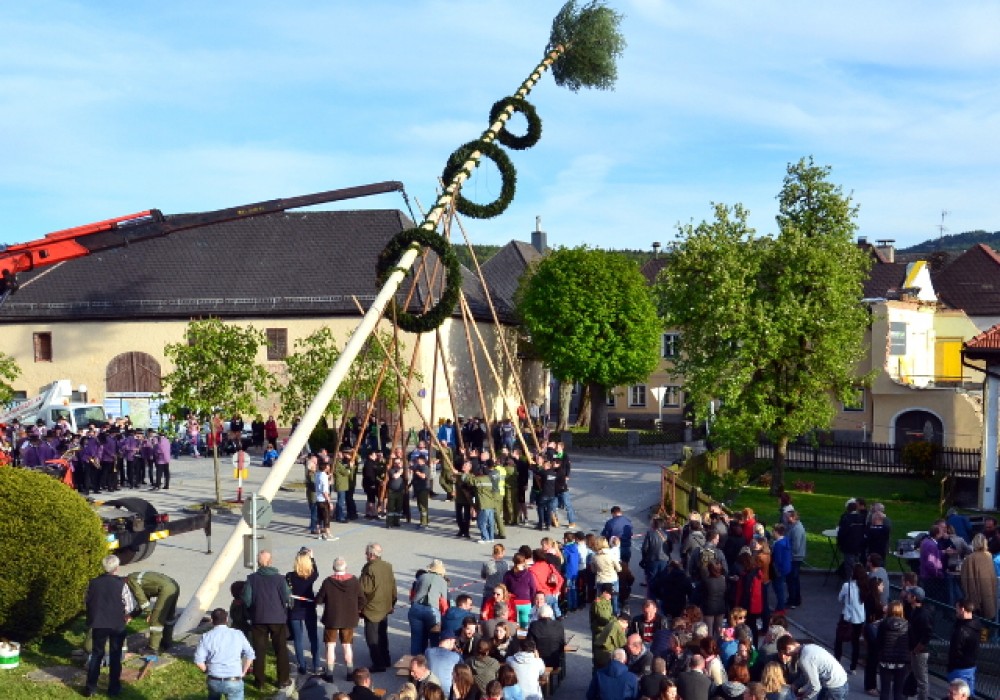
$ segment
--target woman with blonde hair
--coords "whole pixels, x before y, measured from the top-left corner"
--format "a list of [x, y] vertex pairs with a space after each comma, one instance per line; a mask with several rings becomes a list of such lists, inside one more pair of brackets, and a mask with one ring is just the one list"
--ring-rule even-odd
[[904, 617], [903, 603], [897, 600], [889, 603], [887, 615], [879, 625], [875, 641], [877, 653], [881, 689], [880, 700], [903, 700], [904, 696], [903, 687], [910, 663], [908, 622]]
[[786, 683], [783, 667], [778, 663], [773, 661], [766, 664], [763, 669], [761, 679], [761, 683], [766, 694], [766, 700], [795, 700], [795, 694], [791, 687]]
[[621, 570], [621, 563], [612, 556], [608, 541], [605, 537], [601, 536], [596, 539], [596, 553], [591, 562], [590, 567], [594, 574], [595, 584], [599, 590], [603, 583], [613, 585], [612, 598], [612, 606], [613, 612], [616, 616], [620, 613], [619, 590], [619, 579], [618, 574]]
[[306, 637], [309, 640], [313, 673], [322, 673], [322, 667], [317, 627], [318, 619], [315, 603], [314, 584], [318, 578], [318, 574], [312, 550], [303, 546], [295, 557], [293, 571], [286, 573], [286, 579], [291, 589], [291, 598], [292, 606], [288, 612], [288, 624], [291, 629], [299, 675], [305, 675], [307, 669], [305, 661], [304, 645]]

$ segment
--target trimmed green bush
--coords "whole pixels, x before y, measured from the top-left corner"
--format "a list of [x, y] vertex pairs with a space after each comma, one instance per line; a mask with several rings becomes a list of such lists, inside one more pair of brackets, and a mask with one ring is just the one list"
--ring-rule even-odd
[[100, 561], [108, 552], [101, 521], [83, 497], [53, 477], [27, 469], [0, 467], [0, 610], [0, 637], [22, 641], [32, 640], [52, 632], [76, 616], [82, 609], [89, 579], [101, 572]]

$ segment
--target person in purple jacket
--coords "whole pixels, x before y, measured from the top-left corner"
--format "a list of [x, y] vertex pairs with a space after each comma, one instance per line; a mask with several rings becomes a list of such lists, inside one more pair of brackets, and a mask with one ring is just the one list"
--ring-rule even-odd
[[171, 452], [170, 440], [164, 435], [153, 432], [153, 459], [156, 466], [156, 477], [153, 489], [169, 489], [169, 482], [170, 478], [169, 467]]
[[525, 556], [519, 553], [513, 556], [513, 568], [504, 575], [503, 582], [510, 592], [512, 600], [521, 601], [530, 605], [534, 598], [537, 591], [537, 585], [534, 575], [528, 570]]
[[100, 433], [98, 436], [98, 442], [100, 446], [100, 453], [99, 457], [102, 482], [102, 488], [106, 491], [115, 491], [119, 490], [118, 474], [116, 470], [117, 450], [117, 440], [114, 435], [107, 433]]
[[119, 453], [126, 477], [127, 484], [132, 488], [136, 488], [145, 481], [144, 466], [141, 453], [141, 445], [133, 430], [128, 429], [124, 437], [119, 443]]
[[92, 436], [87, 436], [81, 450], [82, 460], [86, 475], [86, 482], [89, 486], [89, 491], [96, 493], [101, 493], [101, 476], [100, 463], [101, 447], [96, 437]]

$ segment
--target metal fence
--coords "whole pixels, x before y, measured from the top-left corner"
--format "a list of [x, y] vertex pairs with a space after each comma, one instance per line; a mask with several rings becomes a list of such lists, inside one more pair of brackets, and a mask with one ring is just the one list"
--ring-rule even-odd
[[[977, 661], [976, 684], [976, 696], [990, 700], [1000, 697], [1000, 626], [994, 621], [976, 617], [985, 630], [986, 640], [980, 643]], [[930, 648], [929, 665], [930, 672], [942, 678], [947, 676], [946, 664], [950, 640], [956, 617], [955, 605], [925, 597], [924, 606], [929, 613], [932, 623], [932, 640]], [[893, 598], [899, 598], [901, 588], [894, 584], [890, 586]]]
[[[912, 464], [905, 463], [902, 458], [903, 446], [868, 442], [837, 442], [828, 444], [791, 443], [787, 448], [786, 469], [911, 476], [919, 472]], [[977, 449], [941, 447], [937, 450], [930, 468], [936, 473], [947, 474], [956, 477], [978, 478], [980, 471], [981, 452]], [[763, 443], [758, 445], [749, 461], [758, 459], [769, 460], [773, 458], [774, 448], [773, 444]]]

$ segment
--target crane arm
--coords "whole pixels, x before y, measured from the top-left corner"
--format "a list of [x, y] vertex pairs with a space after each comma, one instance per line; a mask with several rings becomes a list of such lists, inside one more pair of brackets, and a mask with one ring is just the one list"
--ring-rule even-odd
[[85, 256], [95, 252], [116, 248], [182, 231], [235, 220], [259, 216], [307, 206], [403, 190], [402, 183], [395, 180], [286, 198], [275, 199], [207, 212], [172, 215], [164, 215], [156, 208], [51, 233], [36, 241], [0, 247], [0, 303], [18, 288], [17, 274], [38, 268]]

